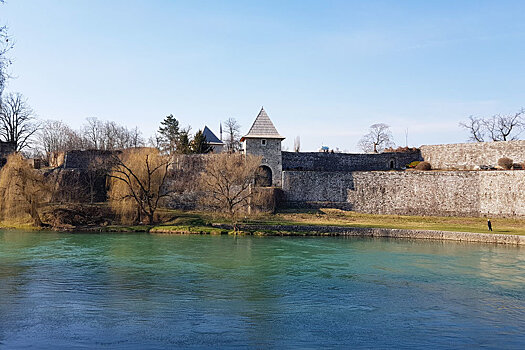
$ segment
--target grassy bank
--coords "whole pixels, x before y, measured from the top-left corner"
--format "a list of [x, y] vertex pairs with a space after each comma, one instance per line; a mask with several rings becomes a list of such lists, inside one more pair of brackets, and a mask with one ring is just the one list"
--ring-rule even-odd
[[[487, 229], [486, 218], [458, 217], [406, 216], [365, 214], [334, 209], [321, 209], [319, 210], [284, 210], [274, 214], [259, 215], [240, 220], [244, 230], [250, 233], [258, 230], [256, 225], [294, 225], [317, 226], [331, 226], [404, 229], [421, 230], [431, 230], [459, 232], [490, 233]], [[163, 223], [152, 226], [113, 226], [108, 228], [113, 231], [128, 232], [132, 231], [141, 232], [164, 233], [168, 232], [179, 233], [204, 233], [215, 234], [228, 233], [223, 229], [219, 229], [212, 226], [213, 223], [228, 224], [228, 220], [223, 217], [207, 213], [166, 210], [163, 214], [164, 217], [172, 217]], [[525, 235], [525, 219], [495, 218], [492, 221], [494, 231], [492, 233]]]
[[[349, 227], [386, 228], [418, 230], [428, 230], [481, 233], [488, 233], [486, 218], [462, 217], [406, 216], [365, 214], [334, 209], [321, 209], [319, 210], [282, 210], [275, 214], [261, 214], [244, 218], [239, 221], [246, 233], [262, 232], [256, 226], [261, 225], [338, 226]], [[213, 227], [214, 224], [228, 224], [229, 220], [223, 216], [200, 212], [193, 212], [164, 209], [160, 210], [158, 214], [160, 224], [150, 225], [135, 225], [131, 226], [111, 224], [115, 220], [103, 217], [103, 204], [93, 205], [92, 217], [97, 217], [95, 221], [89, 224], [55, 226], [56, 230], [85, 231], [134, 232], [169, 233], [186, 233], [219, 234], [229, 233], [229, 229]], [[492, 233], [520, 235], [525, 235], [525, 219], [492, 218], [493, 229]], [[29, 225], [23, 222], [18, 223], [0, 223], [0, 227], [28, 230], [35, 228]]]

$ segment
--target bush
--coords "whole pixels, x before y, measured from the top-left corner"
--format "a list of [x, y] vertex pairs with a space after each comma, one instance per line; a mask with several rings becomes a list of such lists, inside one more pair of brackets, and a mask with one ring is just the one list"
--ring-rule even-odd
[[416, 168], [416, 166], [420, 163], [422, 162], [419, 161], [414, 161], [406, 165], [406, 168]]
[[505, 157], [503, 157], [498, 160], [498, 165], [504, 169], [506, 170], [510, 170], [512, 168], [513, 164], [513, 160], [509, 158]]
[[422, 161], [414, 168], [417, 170], [422, 170], [426, 171], [431, 170], [431, 166], [429, 162], [423, 161]]

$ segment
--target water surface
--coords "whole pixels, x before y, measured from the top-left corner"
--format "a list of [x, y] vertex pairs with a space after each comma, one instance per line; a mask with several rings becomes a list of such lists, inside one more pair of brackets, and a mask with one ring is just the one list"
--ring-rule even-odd
[[187, 347], [194, 348], [393, 348], [525, 348], [525, 250], [514, 246], [417, 240], [325, 237], [319, 238], [149, 235], [145, 234], [75, 234], [0, 232], [0, 348], [112, 348], [130, 349]]

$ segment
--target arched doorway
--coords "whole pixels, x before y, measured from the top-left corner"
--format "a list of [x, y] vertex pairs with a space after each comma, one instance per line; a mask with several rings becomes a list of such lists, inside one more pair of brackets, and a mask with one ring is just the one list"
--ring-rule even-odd
[[389, 167], [390, 169], [394, 169], [395, 167], [395, 160], [393, 159], [391, 159], [389, 163]]
[[264, 187], [271, 187], [272, 185], [272, 173], [271, 169], [267, 166], [263, 165], [260, 165], [256, 173], [255, 182], [255, 186]]

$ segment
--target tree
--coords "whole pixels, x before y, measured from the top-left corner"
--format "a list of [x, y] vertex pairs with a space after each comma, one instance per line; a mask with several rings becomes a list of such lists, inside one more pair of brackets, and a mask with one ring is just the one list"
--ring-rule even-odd
[[2, 108], [0, 112], [0, 137], [7, 142], [12, 142], [16, 144], [16, 150], [20, 151], [28, 147], [30, 142], [30, 138], [35, 134], [39, 127], [35, 120], [33, 111], [28, 104], [26, 99], [19, 93], [8, 93], [2, 100]]
[[200, 179], [200, 186], [205, 195], [203, 203], [217, 210], [225, 212], [230, 218], [236, 230], [236, 217], [240, 211], [248, 206], [252, 193], [250, 188], [253, 183], [258, 169], [261, 163], [261, 157], [257, 157], [252, 155], [246, 155], [222, 153], [208, 158], [203, 172]]
[[44, 176], [39, 172], [32, 168], [19, 152], [9, 155], [6, 165], [0, 171], [0, 218], [10, 220], [18, 219], [24, 214], [29, 214], [35, 226], [42, 226], [39, 210], [41, 204], [51, 193], [50, 187], [46, 183]]
[[170, 115], [165, 117], [165, 118], [162, 122], [158, 132], [160, 137], [159, 138], [162, 152], [163, 151], [169, 152], [171, 154], [175, 152], [180, 134], [181, 131], [179, 127], [179, 123], [177, 119], [171, 114]]
[[294, 140], [294, 151], [296, 152], [300, 152], [301, 145], [300, 138], [301, 137], [297, 136], [296, 137]]
[[180, 131], [179, 134], [178, 140], [176, 141], [175, 152], [177, 154], [188, 154], [192, 153], [191, 143], [189, 134], [190, 130], [189, 128]]
[[226, 138], [225, 142], [226, 142], [227, 151], [231, 153], [240, 150], [240, 125], [235, 118], [228, 118], [224, 123]]
[[36, 137], [37, 139], [37, 144], [40, 151], [44, 153], [47, 159], [49, 160], [52, 154], [78, 149], [84, 149], [85, 145], [84, 140], [79, 133], [68, 126], [68, 125], [61, 121], [53, 120], [48, 120], [43, 122], [42, 126], [38, 132]]
[[359, 141], [358, 146], [365, 152], [372, 153], [378, 153], [383, 151], [387, 147], [394, 147], [393, 137], [391, 133], [387, 124], [381, 123], [371, 125], [368, 133]]
[[459, 125], [464, 128], [468, 130], [470, 135], [469, 137], [469, 141], [479, 142], [483, 142], [484, 140], [484, 121], [480, 118], [479, 117], [469, 116], [468, 121], [464, 122], [461, 122]]
[[197, 154], [203, 154], [208, 153], [213, 149], [207, 141], [201, 130], [198, 130], [193, 139], [190, 146], [191, 148], [191, 152]]
[[504, 141], [517, 140], [525, 128], [525, 110], [522, 109], [515, 113], [506, 115], [497, 114], [486, 118], [470, 116], [466, 122], [461, 122], [459, 125], [467, 130], [469, 134], [469, 140], [476, 142], [483, 142], [487, 139], [493, 141]]
[[154, 222], [154, 216], [161, 200], [169, 195], [170, 191], [167, 189], [166, 182], [170, 165], [170, 157], [162, 154], [156, 148], [132, 148], [115, 155], [113, 160], [114, 165], [109, 175], [110, 181], [110, 186], [109, 197], [111, 206], [116, 212], [120, 214], [123, 220], [129, 219], [135, 222], [141, 222], [145, 216], [150, 224]]
[[[8, 66], [12, 63], [6, 55], [9, 50], [13, 47], [13, 42], [9, 36], [7, 30], [7, 26], [3, 25], [4, 26], [0, 26], [0, 109], [2, 104], [1, 98], [5, 85], [8, 76], [6, 70]], [[0, 4], [4, 2], [3, 0], [0, 0]]]

